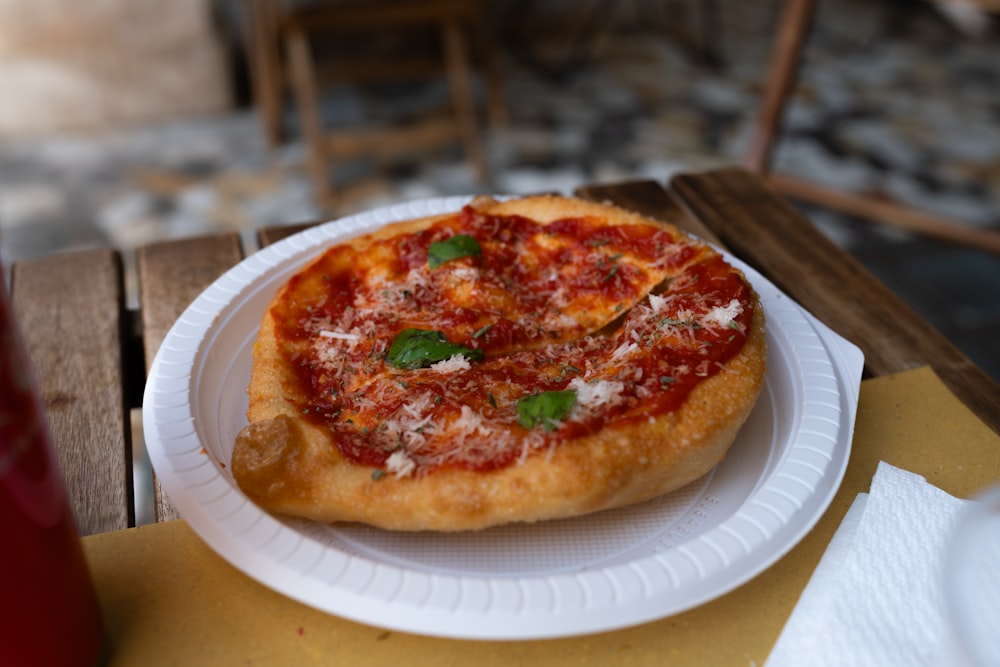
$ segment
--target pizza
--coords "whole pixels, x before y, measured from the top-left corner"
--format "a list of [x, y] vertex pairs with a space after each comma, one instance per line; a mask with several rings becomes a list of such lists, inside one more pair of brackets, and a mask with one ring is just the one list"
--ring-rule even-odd
[[280, 288], [264, 314], [253, 350], [247, 426], [237, 436], [231, 462], [232, 475], [246, 496], [268, 511], [326, 522], [361, 522], [386, 529], [452, 531], [576, 516], [644, 501], [681, 487], [706, 474], [723, 458], [755, 403], [763, 385], [766, 351], [763, 310], [749, 281], [710, 246], [673, 227], [606, 204], [558, 196], [532, 196], [501, 201], [483, 196], [452, 213], [391, 224], [324, 249]]

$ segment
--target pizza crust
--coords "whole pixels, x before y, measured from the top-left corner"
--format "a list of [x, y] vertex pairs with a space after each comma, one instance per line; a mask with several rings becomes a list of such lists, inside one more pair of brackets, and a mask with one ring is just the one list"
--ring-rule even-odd
[[[679, 488], [704, 475], [722, 459], [752, 409], [763, 386], [766, 362], [764, 315], [754, 295], [754, 313], [743, 348], [717, 373], [700, 382], [677, 410], [643, 421], [605, 428], [594, 434], [575, 438], [513, 464], [485, 472], [447, 466], [422, 475], [373, 475], [372, 467], [354, 464], [341, 454], [325, 429], [303, 418], [285, 397], [293, 375], [278, 353], [275, 324], [268, 310], [255, 346], [250, 387], [249, 426], [238, 435], [231, 463], [233, 475], [246, 495], [267, 510], [326, 522], [356, 521], [391, 530], [470, 531], [511, 522], [529, 522], [580, 515], [640, 502]], [[543, 223], [575, 215], [602, 215], [617, 223], [651, 224], [649, 220], [620, 209], [562, 197], [535, 197], [500, 203], [485, 200], [477, 203], [501, 214], [518, 214]], [[411, 232], [430, 225], [433, 219], [390, 225], [376, 234], [381, 238], [404, 231]]]

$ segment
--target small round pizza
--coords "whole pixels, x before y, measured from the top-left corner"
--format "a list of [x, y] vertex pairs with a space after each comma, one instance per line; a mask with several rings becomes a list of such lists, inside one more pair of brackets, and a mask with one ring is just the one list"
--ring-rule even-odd
[[264, 315], [253, 353], [247, 426], [237, 436], [230, 469], [247, 497], [269, 511], [326, 522], [361, 522], [387, 529], [453, 531], [576, 516], [644, 501], [686, 485], [710, 471], [724, 456], [762, 390], [766, 359], [764, 316], [757, 296], [745, 276], [708, 245], [670, 226], [613, 206], [558, 196], [534, 196], [500, 201], [482, 196], [455, 213], [392, 224], [326, 249], [281, 287]]

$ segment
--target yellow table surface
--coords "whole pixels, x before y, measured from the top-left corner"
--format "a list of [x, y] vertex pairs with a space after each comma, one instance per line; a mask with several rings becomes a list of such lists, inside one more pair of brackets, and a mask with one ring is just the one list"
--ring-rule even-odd
[[791, 552], [752, 581], [710, 603], [681, 614], [628, 629], [567, 639], [517, 642], [464, 641], [423, 637], [364, 625], [316, 611], [254, 582], [208, 548], [182, 520], [86, 537], [83, 541], [105, 619], [105, 664], [112, 665], [388, 665], [473, 665], [477, 667], [527, 665], [762, 665], [802, 591], [854, 497], [867, 490], [879, 460], [925, 476], [929, 482], [956, 496], [967, 497], [1000, 478], [1000, 439], [954, 397], [931, 370], [924, 368], [863, 382], [852, 453], [843, 485], [817, 526]]

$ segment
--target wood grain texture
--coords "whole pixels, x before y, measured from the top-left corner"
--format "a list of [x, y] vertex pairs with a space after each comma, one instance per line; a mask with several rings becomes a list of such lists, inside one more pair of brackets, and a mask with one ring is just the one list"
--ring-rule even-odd
[[870, 220], [915, 233], [974, 248], [1000, 254], [1000, 232], [992, 229], [979, 228], [955, 219], [951, 219], [893, 202], [883, 201], [872, 197], [817, 184], [786, 174], [772, 173], [764, 179], [768, 187], [792, 199], [816, 204], [857, 217]]
[[320, 223], [300, 223], [298, 224], [267, 227], [258, 230], [257, 237], [258, 242], [261, 247], [265, 247], [278, 241]]
[[122, 529], [134, 525], [131, 442], [122, 371], [122, 343], [124, 316], [124, 292], [121, 261], [115, 250], [103, 249], [70, 253], [19, 262], [12, 266], [12, 299], [38, 379], [60, 465], [79, 532], [84, 535]]
[[[217, 278], [242, 259], [243, 254], [238, 235], [232, 233], [151, 244], [137, 248], [136, 257], [139, 284], [144, 355], [147, 372], [164, 338], [174, 323], [192, 301]], [[157, 521], [165, 521], [179, 517], [154, 476], [154, 507]]]
[[769, 191], [759, 178], [742, 169], [727, 169], [704, 173], [680, 175], [671, 180], [671, 186], [691, 213], [716, 232], [733, 252], [755, 267], [779, 287], [840, 334], [863, 349], [867, 374], [879, 376], [927, 365], [934, 369], [951, 391], [996, 432], [1000, 432], [1000, 387], [949, 341], [877, 279], [863, 265], [833, 243], [787, 202]]

